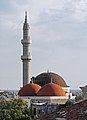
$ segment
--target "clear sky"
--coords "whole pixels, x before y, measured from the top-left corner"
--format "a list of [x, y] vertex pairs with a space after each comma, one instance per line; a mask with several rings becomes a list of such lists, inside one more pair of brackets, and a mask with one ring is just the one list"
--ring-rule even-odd
[[0, 3], [0, 89], [19, 89], [22, 85], [22, 60], [21, 62], [22, 48], [21, 42], [22, 36], [22, 28], [24, 20], [24, 11], [28, 10], [28, 21], [31, 29], [30, 30], [31, 42], [32, 40], [31, 49], [32, 60], [31, 63], [31, 76], [37, 76], [39, 73], [46, 72], [48, 68], [50, 71], [58, 74], [62, 76], [65, 80], [67, 84], [71, 86], [72, 89], [77, 89], [81, 86], [83, 86], [87, 84], [87, 0], [1, 0]]

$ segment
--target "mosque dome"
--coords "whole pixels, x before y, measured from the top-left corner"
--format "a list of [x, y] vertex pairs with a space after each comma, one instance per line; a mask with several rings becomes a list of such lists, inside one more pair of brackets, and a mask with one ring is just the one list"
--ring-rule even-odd
[[31, 83], [26, 85], [20, 89], [18, 95], [21, 96], [35, 96], [40, 89], [42, 87], [34, 83]]
[[58, 85], [54, 83], [49, 83], [43, 86], [42, 87], [37, 93], [37, 96], [66, 96], [65, 91]]
[[42, 86], [51, 82], [51, 78], [52, 78], [52, 82], [57, 84], [62, 87], [67, 87], [67, 85], [63, 78], [57, 74], [56, 73], [48, 72], [46, 73], [42, 73], [35, 77], [33, 81], [35, 83], [41, 86]]

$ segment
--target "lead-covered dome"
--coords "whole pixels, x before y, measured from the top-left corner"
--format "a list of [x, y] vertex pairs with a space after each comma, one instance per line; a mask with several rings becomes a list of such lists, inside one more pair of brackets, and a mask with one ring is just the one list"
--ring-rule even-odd
[[54, 83], [49, 83], [45, 85], [38, 91], [37, 95], [40, 96], [66, 96], [65, 91], [58, 85]]
[[34, 83], [31, 83], [26, 85], [20, 89], [18, 95], [21, 96], [33, 96], [37, 95], [37, 93], [40, 89], [42, 87]]
[[63, 78], [57, 74], [56, 73], [48, 72], [46, 73], [44, 73], [40, 74], [34, 78], [33, 82], [41, 86], [42, 86], [51, 82], [51, 78], [52, 78], [52, 82], [57, 84], [61, 86], [62, 87], [67, 87], [67, 85]]

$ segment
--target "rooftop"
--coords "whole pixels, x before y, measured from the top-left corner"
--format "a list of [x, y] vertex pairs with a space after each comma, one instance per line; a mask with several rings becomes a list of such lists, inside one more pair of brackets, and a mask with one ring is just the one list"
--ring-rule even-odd
[[64, 119], [65, 117], [65, 120], [87, 120], [87, 100], [83, 100], [85, 101], [80, 101], [68, 107], [52, 113], [50, 113], [46, 115], [39, 119], [42, 120], [54, 120], [58, 118]]

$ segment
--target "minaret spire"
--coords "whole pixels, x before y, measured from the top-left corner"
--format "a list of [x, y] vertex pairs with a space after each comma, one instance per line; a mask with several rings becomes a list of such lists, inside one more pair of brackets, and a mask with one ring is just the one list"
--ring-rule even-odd
[[22, 38], [21, 42], [23, 46], [23, 56], [22, 54], [21, 59], [23, 63], [23, 86], [29, 83], [30, 83], [30, 63], [31, 59], [30, 54], [30, 39], [29, 28], [29, 24], [27, 22], [27, 10], [25, 13], [25, 20], [23, 26], [23, 40]]
[[25, 23], [27, 23], [27, 11], [25, 11]]

